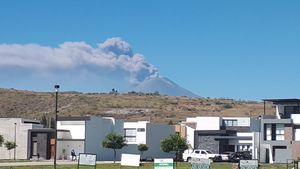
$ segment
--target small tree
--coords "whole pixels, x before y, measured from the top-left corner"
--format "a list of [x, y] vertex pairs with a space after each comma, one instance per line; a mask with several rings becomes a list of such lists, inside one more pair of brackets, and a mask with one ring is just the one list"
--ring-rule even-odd
[[148, 150], [148, 146], [145, 144], [139, 144], [138, 147], [139, 152], [140, 151], [141, 157], [142, 159], [143, 153], [143, 152]]
[[9, 160], [10, 158], [10, 150], [16, 148], [17, 146], [15, 142], [11, 141], [6, 141], [4, 144], [6, 148], [9, 152]]
[[114, 162], [115, 164], [116, 156], [116, 149], [121, 149], [125, 146], [126, 146], [125, 140], [124, 140], [123, 136], [119, 135], [115, 133], [111, 133], [107, 135], [106, 136], [102, 143], [102, 146], [105, 148], [113, 149], [114, 153]]
[[171, 153], [175, 153], [176, 169], [177, 167], [177, 162], [179, 154], [183, 153], [187, 148], [188, 150], [188, 145], [186, 139], [182, 138], [179, 134], [171, 134], [169, 137], [164, 139], [161, 143], [161, 148], [164, 152]]

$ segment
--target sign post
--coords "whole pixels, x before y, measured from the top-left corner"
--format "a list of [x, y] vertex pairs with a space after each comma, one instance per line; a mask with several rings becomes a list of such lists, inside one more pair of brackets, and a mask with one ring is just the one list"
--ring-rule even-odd
[[258, 161], [259, 160], [240, 160], [239, 163], [239, 169], [257, 169], [259, 168]]
[[173, 164], [173, 159], [169, 158], [165, 158], [167, 159], [154, 159], [154, 169], [173, 169], [174, 163]]
[[95, 169], [96, 169], [96, 162], [97, 156], [98, 155], [94, 154], [80, 153], [79, 156], [78, 164], [77, 169], [80, 169], [78, 168], [82, 165], [83, 166], [94, 166]]
[[210, 169], [210, 165], [211, 161], [210, 159], [198, 158], [193, 158], [191, 159], [192, 169]]

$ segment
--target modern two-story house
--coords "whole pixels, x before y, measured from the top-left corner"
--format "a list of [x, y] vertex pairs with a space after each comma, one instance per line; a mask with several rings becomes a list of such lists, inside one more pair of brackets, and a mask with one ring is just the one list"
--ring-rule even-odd
[[187, 118], [186, 121], [181, 123], [181, 126], [184, 126], [186, 130], [179, 129], [179, 132], [185, 131], [183, 136], [185, 136], [190, 146], [195, 149], [197, 148], [202, 149], [208, 150], [214, 153], [222, 153], [226, 151], [232, 151], [230, 152], [241, 151], [253, 151], [253, 132], [250, 131], [251, 118], [247, 117], [195, 117], [191, 118]]
[[259, 156], [260, 162], [275, 163], [286, 163], [290, 159], [295, 159], [300, 158], [300, 99], [267, 99], [263, 102], [272, 102], [275, 106], [276, 111], [273, 116], [262, 116], [260, 119], [260, 128], [259, 143], [257, 148], [259, 149]]

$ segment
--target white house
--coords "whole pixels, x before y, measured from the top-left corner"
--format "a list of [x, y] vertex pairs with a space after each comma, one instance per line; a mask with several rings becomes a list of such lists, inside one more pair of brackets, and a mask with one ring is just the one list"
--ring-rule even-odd
[[0, 159], [28, 159], [28, 131], [31, 129], [41, 128], [43, 127], [40, 123], [39, 121], [20, 118], [0, 118], [0, 135], [2, 135], [5, 141], [9, 141], [16, 142], [17, 147], [16, 148], [11, 150], [10, 153], [8, 151], [4, 146], [0, 147]]
[[140, 144], [146, 144], [150, 149], [144, 153], [145, 157], [150, 158], [159, 157], [157, 158], [171, 157], [171, 154], [162, 152], [160, 145], [161, 140], [167, 137], [175, 132], [174, 126], [159, 124], [153, 124], [147, 121], [129, 122], [125, 122], [108, 117], [95, 117], [60, 117], [57, 122], [58, 134], [58, 145], [57, 158], [61, 159], [64, 154], [68, 160], [71, 156], [70, 153], [73, 148], [76, 154], [83, 153], [90, 153], [97, 154], [97, 160], [108, 161], [113, 160], [113, 154], [111, 149], [103, 148], [102, 146], [102, 142], [107, 134], [114, 132], [114, 133], [122, 135], [126, 141], [127, 146], [117, 151], [117, 160], [120, 160], [121, 154], [124, 153], [139, 154], [137, 147]]

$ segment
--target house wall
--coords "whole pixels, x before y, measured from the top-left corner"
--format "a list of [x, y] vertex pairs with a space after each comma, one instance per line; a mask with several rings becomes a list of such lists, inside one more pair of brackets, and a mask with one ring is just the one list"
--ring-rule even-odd
[[293, 128], [291, 124], [286, 124], [284, 128], [284, 134], [285, 140], [293, 140]]
[[280, 114], [284, 114], [284, 107], [287, 106], [300, 106], [297, 104], [279, 104], [281, 105], [276, 105], [276, 116], [280, 118]]
[[[4, 138], [6, 140], [10, 141], [14, 141], [14, 137], [15, 133], [14, 128], [15, 130], [15, 124], [13, 123], [16, 123], [16, 143], [17, 147], [16, 148], [16, 159], [26, 159], [28, 158], [27, 154], [28, 142], [28, 130], [34, 128], [41, 128], [42, 126], [38, 124], [27, 123], [23, 123], [23, 119], [19, 118], [0, 118], [0, 133]], [[8, 150], [3, 145], [0, 149], [0, 159], [9, 159], [9, 158], [13, 159], [14, 155], [14, 149], [11, 150], [9, 154]], [[10, 153], [10, 158], [9, 156]]]
[[248, 117], [222, 117], [222, 120], [232, 119], [233, 120], [237, 120], [237, 126], [242, 127], [249, 127], [250, 125], [250, 118]]
[[300, 128], [297, 128], [293, 131], [295, 132], [294, 135], [295, 141], [300, 141]]
[[195, 139], [195, 129], [191, 127], [187, 126], [186, 127], [186, 136], [187, 142], [191, 147], [192, 148], [196, 148], [194, 147], [195, 145], [194, 141]]
[[[145, 159], [164, 158], [172, 158], [173, 154], [163, 152], [160, 147], [160, 144], [162, 140], [170, 136], [170, 135], [175, 133], [175, 126], [159, 124], [146, 123], [146, 140], [145, 144], [147, 145], [149, 149], [143, 153], [143, 157], [141, 157]], [[140, 153], [137, 148], [138, 144], [129, 144], [121, 150], [123, 154], [124, 153], [135, 154], [140, 154]]]
[[221, 117], [196, 117], [197, 123], [196, 130], [220, 130], [221, 123], [220, 118]]
[[214, 139], [219, 135], [198, 135], [197, 137], [197, 141], [195, 146], [197, 146], [194, 148], [201, 149], [202, 149], [210, 151], [213, 153], [219, 153], [220, 149], [220, 141]]
[[[62, 155], [63, 155], [65, 155], [65, 159], [70, 160], [71, 160], [71, 152], [73, 148], [77, 157], [79, 153], [84, 153], [84, 141], [82, 140], [58, 140], [57, 147], [57, 157], [58, 159], [62, 159]], [[65, 153], [63, 154], [63, 148], [65, 151]]]
[[253, 134], [252, 140], [253, 144], [252, 151], [252, 159], [259, 159], [259, 149], [260, 145], [259, 147], [260, 141], [260, 124], [261, 126], [260, 122], [261, 122], [260, 118], [251, 118], [250, 121], [250, 130]]
[[[287, 159], [292, 159], [292, 149], [291, 145], [289, 145], [284, 142], [279, 143], [273, 142], [268, 142], [266, 145], [264, 141], [264, 143], [262, 143], [260, 147], [261, 148], [261, 152], [260, 159], [261, 157], [261, 162], [267, 162], [266, 156], [267, 154], [266, 148], [267, 149], [269, 150], [269, 155], [270, 159], [269, 163], [286, 163]], [[286, 146], [286, 149], [276, 149], [274, 155], [273, 149], [279, 146]]]
[[[287, 158], [288, 159], [292, 159], [292, 151], [291, 140], [289, 140], [285, 138], [285, 140], [273, 140], [267, 141], [269, 140], [264, 140], [264, 124], [285, 124], [285, 137], [289, 138], [291, 137], [290, 130], [291, 119], [262, 119], [261, 122], [260, 144], [260, 156], [261, 162], [267, 162], [266, 155], [267, 157], [267, 153], [266, 149], [270, 150], [269, 151], [270, 163], [286, 163]], [[274, 151], [275, 147], [286, 147], [286, 149], [280, 149], [278, 148]]]
[[277, 117], [280, 117], [280, 114], [284, 114], [284, 106], [286, 105], [276, 105], [276, 113]]
[[291, 147], [292, 151], [292, 158], [295, 159], [300, 159], [300, 141], [293, 141], [292, 144], [292, 149]]
[[146, 121], [139, 121], [137, 122], [124, 122], [124, 129], [135, 129], [142, 128], [146, 130], [143, 132], [141, 132], [137, 131], [136, 136], [136, 140], [133, 142], [127, 142], [127, 144], [146, 144], [146, 134], [147, 132], [146, 127], [147, 123], [150, 123]]
[[179, 135], [183, 138], [186, 138], [186, 125], [184, 124], [178, 124], [176, 125], [175, 126], [175, 132], [181, 134]]
[[[123, 136], [123, 127], [123, 122], [118, 120], [115, 120], [111, 118], [93, 117], [88, 121], [86, 121], [85, 149], [85, 153], [90, 153], [97, 154], [97, 160], [100, 161], [100, 160], [105, 161], [112, 161], [113, 159], [113, 150], [111, 149], [103, 148], [102, 146], [102, 142], [108, 133], [114, 132]], [[117, 150], [117, 160], [120, 160], [121, 154], [121, 150]]]
[[[253, 139], [246, 140], [242, 139], [232, 139], [230, 140], [229, 141], [229, 145], [249, 145], [251, 150], [253, 149]], [[237, 136], [241, 138], [246, 137], [253, 138], [253, 134], [255, 133], [252, 132], [237, 132], [236, 135]]]
[[166, 153], [161, 150], [160, 144], [162, 140], [170, 136], [170, 135], [175, 133], [175, 127], [171, 125], [155, 124], [148, 123], [147, 126], [147, 139], [146, 144], [149, 145], [149, 150], [146, 152], [145, 153], [146, 156], [149, 156], [157, 158], [171, 158], [175, 155], [174, 154]]
[[69, 130], [71, 135], [71, 139], [84, 139], [85, 137], [85, 121], [83, 120], [81, 121], [58, 121], [57, 124], [57, 129], [60, 130]]

